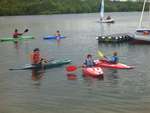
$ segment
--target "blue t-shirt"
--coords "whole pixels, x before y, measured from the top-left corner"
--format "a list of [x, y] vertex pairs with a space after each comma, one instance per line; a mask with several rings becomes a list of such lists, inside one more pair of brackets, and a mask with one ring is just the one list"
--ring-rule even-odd
[[118, 63], [119, 59], [117, 56], [112, 56], [110, 62], [114, 63]]

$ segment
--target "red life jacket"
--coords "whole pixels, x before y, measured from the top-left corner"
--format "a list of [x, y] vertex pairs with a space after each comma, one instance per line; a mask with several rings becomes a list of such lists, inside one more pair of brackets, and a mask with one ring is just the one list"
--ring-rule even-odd
[[21, 33], [15, 32], [13, 34], [13, 38], [18, 38], [19, 35], [21, 35]]

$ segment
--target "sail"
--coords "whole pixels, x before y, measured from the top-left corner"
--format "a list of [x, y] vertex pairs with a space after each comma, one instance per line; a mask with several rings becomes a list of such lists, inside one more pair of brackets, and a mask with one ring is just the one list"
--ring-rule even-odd
[[102, 20], [104, 16], [104, 0], [101, 0], [101, 5], [100, 16]]
[[148, 0], [144, 0], [143, 8], [142, 11], [140, 20], [139, 25], [138, 29], [139, 28], [140, 29], [142, 25], [143, 15], [145, 7], [146, 1]]
[[136, 32], [150, 32], [150, 29], [148, 28], [143, 28], [142, 26], [143, 16], [145, 8], [145, 7], [147, 0], [144, 0], [143, 7], [141, 15], [139, 25], [137, 30], [136, 28]]

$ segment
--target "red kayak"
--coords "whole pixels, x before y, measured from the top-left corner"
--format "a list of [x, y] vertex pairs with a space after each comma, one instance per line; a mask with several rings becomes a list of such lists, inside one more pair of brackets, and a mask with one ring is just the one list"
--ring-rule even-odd
[[109, 61], [103, 60], [95, 60], [95, 63], [97, 67], [109, 68], [118, 69], [133, 69], [134, 67], [135, 66], [130, 66], [120, 63], [115, 64], [111, 63], [107, 62]]
[[82, 68], [83, 75], [86, 76], [99, 77], [103, 76], [103, 70], [99, 67], [89, 67], [85, 68]]

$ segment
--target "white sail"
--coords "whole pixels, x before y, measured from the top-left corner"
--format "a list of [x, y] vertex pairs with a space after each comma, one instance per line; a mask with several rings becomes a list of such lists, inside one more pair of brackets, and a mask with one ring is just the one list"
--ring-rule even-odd
[[101, 5], [100, 16], [102, 20], [104, 17], [104, 0], [101, 0]]
[[143, 8], [142, 11], [140, 19], [139, 25], [138, 29], [140, 29], [142, 25], [143, 15], [145, 9], [146, 1], [148, 0], [144, 0]]
[[105, 20], [104, 15], [104, 0], [101, 0], [101, 4], [100, 7], [101, 5], [100, 12], [100, 23], [114, 23], [115, 22], [114, 19], [112, 19], [109, 15]]

